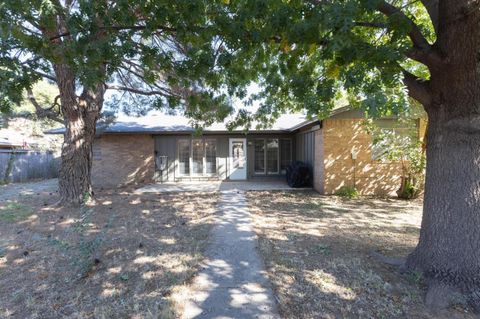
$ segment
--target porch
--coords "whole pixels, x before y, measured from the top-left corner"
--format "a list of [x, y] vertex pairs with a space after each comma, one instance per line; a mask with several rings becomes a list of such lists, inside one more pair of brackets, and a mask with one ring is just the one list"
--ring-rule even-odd
[[266, 180], [244, 181], [206, 181], [172, 182], [149, 184], [134, 191], [138, 194], [149, 193], [163, 193], [186, 192], [206, 192], [229, 191], [271, 191], [280, 190], [289, 191], [311, 189], [309, 188], [292, 188], [282, 179], [278, 179], [274, 180]]

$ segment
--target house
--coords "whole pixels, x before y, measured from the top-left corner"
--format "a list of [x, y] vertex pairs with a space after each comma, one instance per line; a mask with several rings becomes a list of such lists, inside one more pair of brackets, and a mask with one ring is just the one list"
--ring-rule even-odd
[[[98, 130], [98, 138], [94, 141], [92, 177], [94, 187], [113, 187], [131, 184], [204, 180], [238, 181], [243, 180], [251, 181], [284, 178], [287, 166], [294, 160], [303, 161], [311, 167], [313, 174], [313, 188], [322, 194], [333, 194], [343, 186], [355, 186], [362, 195], [394, 195], [400, 185], [401, 171], [400, 163], [380, 161], [374, 157], [372, 138], [365, 129], [363, 112], [346, 108], [340, 108], [333, 111], [329, 118], [322, 120], [307, 120], [303, 115], [284, 115], [268, 130], [252, 130], [246, 133], [241, 130], [228, 131], [223, 124], [216, 124], [204, 129], [201, 136], [197, 136], [187, 119], [179, 116], [159, 115], [124, 120], [120, 119], [114, 123]], [[399, 126], [396, 119], [384, 119], [379, 122], [382, 126], [393, 129]], [[418, 120], [419, 137], [422, 129], [422, 122]], [[53, 130], [48, 133], [61, 133], [63, 130]]]

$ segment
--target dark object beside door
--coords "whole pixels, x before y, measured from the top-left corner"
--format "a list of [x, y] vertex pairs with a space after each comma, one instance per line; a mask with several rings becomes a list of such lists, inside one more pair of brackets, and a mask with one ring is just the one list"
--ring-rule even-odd
[[286, 174], [287, 182], [289, 186], [294, 188], [305, 187], [311, 186], [311, 182], [312, 176], [310, 167], [306, 163], [299, 161], [294, 161], [288, 166], [286, 170]]

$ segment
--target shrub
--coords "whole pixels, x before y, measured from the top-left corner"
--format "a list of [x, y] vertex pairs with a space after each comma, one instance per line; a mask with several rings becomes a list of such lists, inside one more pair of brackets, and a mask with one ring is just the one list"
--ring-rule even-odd
[[351, 199], [358, 198], [359, 194], [357, 189], [355, 187], [349, 186], [342, 186], [335, 194], [335, 195]]

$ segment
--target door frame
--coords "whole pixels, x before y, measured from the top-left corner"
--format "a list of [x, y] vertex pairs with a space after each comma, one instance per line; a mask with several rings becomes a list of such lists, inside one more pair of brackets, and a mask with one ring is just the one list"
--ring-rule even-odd
[[[245, 138], [229, 138], [229, 148], [228, 152], [229, 162], [229, 171], [228, 178], [231, 180], [247, 180], [248, 172], [248, 166], [247, 159], [248, 161], [247, 150], [247, 139]], [[232, 178], [233, 170], [233, 163], [232, 144], [235, 142], [239, 142], [237, 141], [243, 142], [244, 158], [244, 165], [243, 169], [245, 173], [243, 178]]]

